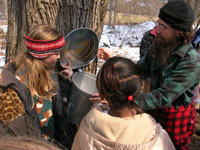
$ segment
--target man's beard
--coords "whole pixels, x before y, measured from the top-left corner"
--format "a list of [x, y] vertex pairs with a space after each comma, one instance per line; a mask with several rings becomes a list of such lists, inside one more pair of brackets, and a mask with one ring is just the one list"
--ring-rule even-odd
[[179, 41], [177, 37], [169, 40], [165, 40], [159, 37], [159, 35], [157, 35], [157, 36], [153, 42], [152, 46], [150, 48], [150, 54], [153, 59], [156, 63], [161, 64], [162, 66], [166, 64], [173, 51], [182, 43], [178, 42]]

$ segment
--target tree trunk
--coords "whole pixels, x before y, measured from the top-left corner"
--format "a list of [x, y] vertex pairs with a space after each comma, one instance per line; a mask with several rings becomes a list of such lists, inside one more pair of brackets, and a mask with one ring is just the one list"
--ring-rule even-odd
[[200, 1], [199, 0], [195, 0], [195, 2], [194, 7], [195, 5], [194, 10], [196, 17], [196, 21], [197, 23], [195, 27], [195, 30], [197, 30], [200, 24]]
[[113, 25], [112, 24], [112, 9], [113, 5], [111, 4], [113, 4], [113, 0], [110, 0], [109, 8], [110, 6], [109, 11], [109, 26]]
[[192, 4], [192, 0], [185, 0], [185, 2], [187, 2], [190, 6]]
[[117, 24], [116, 23], [117, 10], [117, 1], [119, 0], [115, 0], [115, 5], [114, 12], [114, 16], [113, 25]]
[[[7, 35], [6, 58], [6, 62], [7, 62], [15, 58], [17, 54], [26, 50], [24, 43], [24, 38], [32, 29], [38, 25], [43, 24], [47, 24], [54, 27], [64, 35], [77, 28], [86, 27], [92, 29], [97, 35], [100, 40], [101, 33], [103, 28], [103, 21], [106, 13], [108, 0], [28, 0], [24, 1], [14, 0], [8, 0], [8, 31]], [[96, 66], [97, 60], [95, 60], [92, 65], [89, 66], [88, 69], [91, 73], [96, 73]]]

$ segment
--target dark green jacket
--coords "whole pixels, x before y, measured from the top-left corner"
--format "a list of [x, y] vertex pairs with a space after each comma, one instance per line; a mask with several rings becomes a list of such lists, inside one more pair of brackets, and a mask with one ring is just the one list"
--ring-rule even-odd
[[196, 86], [199, 82], [200, 78], [200, 55], [193, 49], [192, 45], [188, 44], [180, 47], [176, 49], [170, 57], [166, 65], [162, 67], [158, 64], [153, 61], [149, 55], [149, 53], [138, 62], [138, 64], [142, 69], [143, 72], [151, 77], [151, 92], [143, 93], [138, 95], [135, 102], [145, 110], [150, 110], [158, 108], [168, 107], [175, 106], [179, 106], [181, 105], [186, 106], [191, 103], [194, 92]]

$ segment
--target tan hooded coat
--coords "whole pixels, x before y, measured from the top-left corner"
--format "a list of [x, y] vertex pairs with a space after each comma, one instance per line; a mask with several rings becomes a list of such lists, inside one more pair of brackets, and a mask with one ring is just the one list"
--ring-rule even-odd
[[137, 150], [176, 150], [166, 131], [158, 124], [155, 121], [149, 114], [143, 113], [143, 114], [125, 118], [113, 117], [103, 112], [102, 106], [97, 106], [91, 110], [83, 119], [81, 123], [80, 127], [75, 137], [73, 145], [71, 150]]

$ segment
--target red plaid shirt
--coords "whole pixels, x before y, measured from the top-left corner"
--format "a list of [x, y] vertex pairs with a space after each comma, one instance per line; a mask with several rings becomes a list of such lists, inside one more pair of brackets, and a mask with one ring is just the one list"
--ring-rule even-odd
[[194, 104], [192, 103], [186, 107], [182, 106], [165, 108], [148, 111], [148, 113], [152, 115], [156, 120], [157, 122], [161, 124], [163, 128], [167, 131], [177, 150], [184, 150], [188, 149], [188, 144], [190, 144], [191, 143], [190, 138], [194, 132], [195, 128], [195, 125], [196, 121]]

